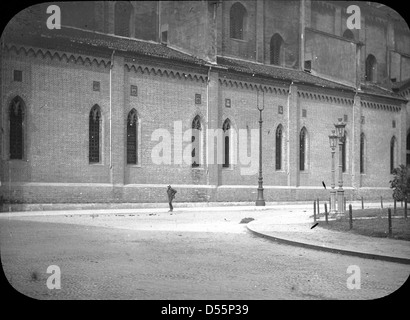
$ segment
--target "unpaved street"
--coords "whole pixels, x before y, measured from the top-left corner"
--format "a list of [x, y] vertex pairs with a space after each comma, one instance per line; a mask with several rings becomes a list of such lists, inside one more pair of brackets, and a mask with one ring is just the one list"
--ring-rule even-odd
[[[114, 215], [69, 215], [0, 219], [1, 255], [4, 271], [9, 282], [21, 293], [39, 299], [244, 299], [371, 299], [385, 296], [399, 288], [408, 278], [410, 269], [408, 265], [371, 260], [305, 249], [277, 243], [254, 236], [247, 231], [245, 224], [239, 224], [242, 218], [252, 216], [257, 219], [259, 212], [216, 212], [203, 219], [203, 215], [186, 211], [175, 215], [147, 213]], [[348, 265], [358, 265], [361, 271], [361, 290], [351, 290], [346, 287]], [[48, 290], [46, 282], [49, 275], [46, 271], [49, 265], [57, 265], [61, 270], [61, 289]]]

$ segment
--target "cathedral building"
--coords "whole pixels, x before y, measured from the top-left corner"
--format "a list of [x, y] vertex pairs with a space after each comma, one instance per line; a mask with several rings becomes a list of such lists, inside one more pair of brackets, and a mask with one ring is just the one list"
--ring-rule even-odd
[[[341, 176], [347, 200], [391, 198], [390, 182], [394, 168], [402, 164], [410, 164], [410, 119], [408, 114], [410, 90], [410, 30], [405, 20], [393, 9], [381, 4], [361, 1], [278, 1], [274, 0], [234, 1], [99, 1], [42, 3], [26, 8], [11, 19], [1, 34], [1, 88], [0, 191], [4, 201], [22, 207], [26, 204], [67, 203], [154, 203], [167, 202], [166, 187], [171, 184], [178, 192], [176, 202], [232, 202], [255, 201], [257, 196], [260, 148], [265, 201], [328, 200], [333, 180], [337, 190]], [[344, 142], [336, 146], [333, 158], [328, 138], [339, 121], [345, 124]], [[336, 168], [332, 173], [332, 158]]]

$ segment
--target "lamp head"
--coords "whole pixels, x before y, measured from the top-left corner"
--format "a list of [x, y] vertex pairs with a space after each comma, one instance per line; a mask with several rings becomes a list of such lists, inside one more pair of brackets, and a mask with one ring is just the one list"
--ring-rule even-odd
[[[262, 93], [263, 97], [262, 102], [262, 106], [259, 106], [259, 102], [257, 99], [257, 108], [259, 111], [263, 111], [264, 109], [264, 91], [262, 88]], [[259, 89], [257, 86], [257, 94], [258, 96]]]
[[329, 141], [331, 149], [333, 150], [335, 149], [337, 145], [338, 137], [335, 132], [335, 130], [332, 130], [331, 136], [330, 134], [329, 137]]
[[339, 118], [338, 121], [337, 125], [336, 123], [335, 125], [337, 133], [337, 136], [340, 138], [338, 139], [343, 139], [345, 134], [345, 128], [346, 124], [342, 121], [342, 118]]

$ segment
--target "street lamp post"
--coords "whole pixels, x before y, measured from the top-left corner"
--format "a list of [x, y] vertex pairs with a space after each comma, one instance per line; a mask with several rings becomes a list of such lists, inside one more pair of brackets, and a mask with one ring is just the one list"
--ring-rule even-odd
[[330, 210], [330, 214], [335, 214], [337, 213], [336, 206], [336, 200], [335, 179], [335, 161], [334, 157], [335, 151], [337, 144], [338, 137], [335, 133], [335, 130], [332, 130], [332, 134], [330, 136], [329, 134], [329, 139], [331, 150], [332, 159], [331, 166], [331, 174], [332, 178], [331, 185], [330, 197], [331, 195]]
[[259, 123], [259, 167], [258, 188], [258, 196], [256, 202], [256, 206], [265, 206], [265, 201], [263, 195], [263, 187], [262, 168], [262, 117], [262, 112], [264, 109], [264, 91], [262, 91], [263, 93], [263, 102], [262, 107], [259, 106], [258, 99], [258, 88], [257, 90], [257, 110], [258, 108], [260, 114]]
[[346, 124], [342, 122], [342, 118], [337, 119], [339, 122], [335, 125], [339, 142], [339, 187], [337, 191], [338, 205], [338, 213], [340, 214], [344, 214], [345, 210], [344, 209], [344, 200], [343, 179], [342, 166], [343, 158], [342, 149], [345, 137], [345, 128]]

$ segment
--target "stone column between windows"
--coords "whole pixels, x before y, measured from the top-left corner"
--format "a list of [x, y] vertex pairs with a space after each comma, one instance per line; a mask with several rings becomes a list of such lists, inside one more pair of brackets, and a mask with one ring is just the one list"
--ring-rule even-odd
[[351, 158], [352, 163], [351, 172], [352, 176], [351, 180], [352, 186], [355, 190], [355, 194], [361, 186], [360, 165], [360, 147], [361, 125], [361, 97], [355, 94], [353, 103], [352, 114], [352, 125], [351, 148], [352, 153]]
[[[125, 118], [127, 113], [124, 109], [124, 90], [126, 90], [124, 82], [124, 58], [114, 54], [114, 57], [111, 79], [111, 110], [112, 118], [111, 126], [112, 130], [111, 139], [112, 166], [111, 171], [111, 184], [116, 185], [120, 185], [124, 184], [125, 156], [126, 134], [125, 124], [126, 124]], [[109, 125], [109, 115], [108, 117], [108, 127]], [[110, 151], [110, 145], [108, 149]]]
[[287, 152], [286, 157], [287, 161], [287, 165], [286, 169], [288, 177], [287, 178], [287, 182], [288, 186], [298, 186], [299, 177], [298, 179], [299, 171], [299, 135], [300, 127], [299, 122], [300, 114], [300, 110], [297, 92], [299, 88], [295, 85], [293, 83], [290, 87], [290, 91], [288, 95], [287, 116], [286, 148]]

